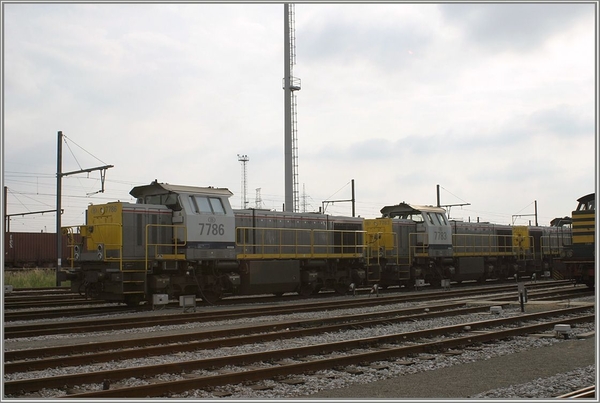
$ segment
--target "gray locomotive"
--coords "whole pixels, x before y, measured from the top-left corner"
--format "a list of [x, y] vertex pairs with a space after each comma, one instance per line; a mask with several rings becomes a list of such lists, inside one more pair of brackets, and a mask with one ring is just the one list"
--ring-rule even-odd
[[85, 225], [62, 228], [72, 252], [65, 278], [71, 281], [71, 288], [89, 297], [136, 305], [158, 293], [173, 298], [184, 295], [194, 295], [211, 302], [230, 295], [275, 294], [294, 292], [307, 296], [326, 289], [345, 294], [351, 285], [358, 287], [376, 284], [380, 287], [397, 286], [413, 287], [425, 283], [440, 285], [444, 281], [484, 280], [536, 273], [552, 269], [567, 237], [562, 229], [550, 227], [519, 227], [450, 222], [443, 208], [402, 203], [384, 207], [380, 218], [341, 217], [317, 213], [294, 213], [255, 209], [233, 210], [229, 202], [231, 191], [221, 188], [171, 185], [155, 181], [150, 184], [133, 188], [129, 193], [137, 199], [136, 203], [117, 202], [88, 206]]

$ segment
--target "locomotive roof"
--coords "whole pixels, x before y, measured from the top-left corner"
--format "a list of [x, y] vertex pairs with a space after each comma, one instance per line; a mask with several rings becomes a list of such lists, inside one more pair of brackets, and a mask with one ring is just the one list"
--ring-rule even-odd
[[576, 200], [581, 203], [586, 203], [590, 201], [595, 199], [595, 193], [590, 193], [592, 194], [585, 195]]
[[170, 193], [176, 193], [205, 194], [226, 196], [228, 197], [232, 195], [232, 192], [225, 188], [204, 187], [200, 187], [180, 185], [173, 185], [165, 183], [158, 183], [157, 181], [153, 181], [150, 185], [135, 186], [129, 193], [135, 198], [147, 195]]
[[384, 216], [388, 216], [391, 212], [400, 213], [407, 213], [426, 212], [445, 213], [444, 209], [440, 207], [429, 206], [423, 205], [414, 205], [403, 202], [397, 205], [387, 206], [383, 207], [380, 211]]

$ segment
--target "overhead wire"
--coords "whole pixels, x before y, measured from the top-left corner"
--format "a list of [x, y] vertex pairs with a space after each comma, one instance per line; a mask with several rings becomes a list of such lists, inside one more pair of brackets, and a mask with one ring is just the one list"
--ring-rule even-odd
[[94, 158], [106, 165], [108, 165], [108, 164], [97, 157], [79, 145], [71, 139], [67, 137], [67, 136], [63, 134], [63, 138], [66, 140], [67, 139], [70, 141], [82, 150]]

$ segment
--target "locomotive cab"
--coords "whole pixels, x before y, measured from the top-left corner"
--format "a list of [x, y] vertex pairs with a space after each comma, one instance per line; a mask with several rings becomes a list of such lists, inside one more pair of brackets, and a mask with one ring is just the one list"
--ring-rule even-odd
[[415, 254], [432, 257], [452, 257], [452, 229], [445, 214], [445, 210], [439, 207], [410, 205], [406, 203], [402, 203], [394, 206], [387, 206], [381, 209], [383, 217], [407, 220], [411, 220], [415, 223], [416, 229], [416, 233], [410, 235], [410, 243]]
[[398, 250], [400, 267], [409, 269], [402, 275], [403, 283], [411, 288], [414, 284], [405, 281], [406, 279], [423, 280], [430, 284], [440, 286], [441, 280], [451, 278], [455, 272], [453, 262], [452, 229], [446, 216], [445, 210], [439, 207], [414, 205], [403, 203], [397, 205], [382, 207], [381, 212], [383, 217], [391, 219], [393, 231], [398, 239]]
[[207, 259], [236, 260], [235, 245], [235, 222], [234, 213], [229, 202], [229, 198], [232, 194], [228, 189], [208, 187], [194, 187], [164, 184], [155, 182], [149, 185], [134, 187], [129, 194], [137, 198], [138, 203], [149, 204], [162, 204], [173, 210], [172, 223], [173, 221], [174, 244], [181, 245], [180, 251], [185, 254], [185, 260], [197, 261]]

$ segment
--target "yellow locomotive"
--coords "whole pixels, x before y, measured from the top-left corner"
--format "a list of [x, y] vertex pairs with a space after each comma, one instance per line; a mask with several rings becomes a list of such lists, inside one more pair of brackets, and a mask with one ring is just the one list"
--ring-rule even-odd
[[566, 277], [572, 279], [578, 283], [586, 284], [589, 288], [594, 288], [595, 282], [595, 193], [591, 193], [578, 199], [577, 209], [572, 212], [572, 245], [564, 248], [564, 252], [563, 261], [566, 267]]

